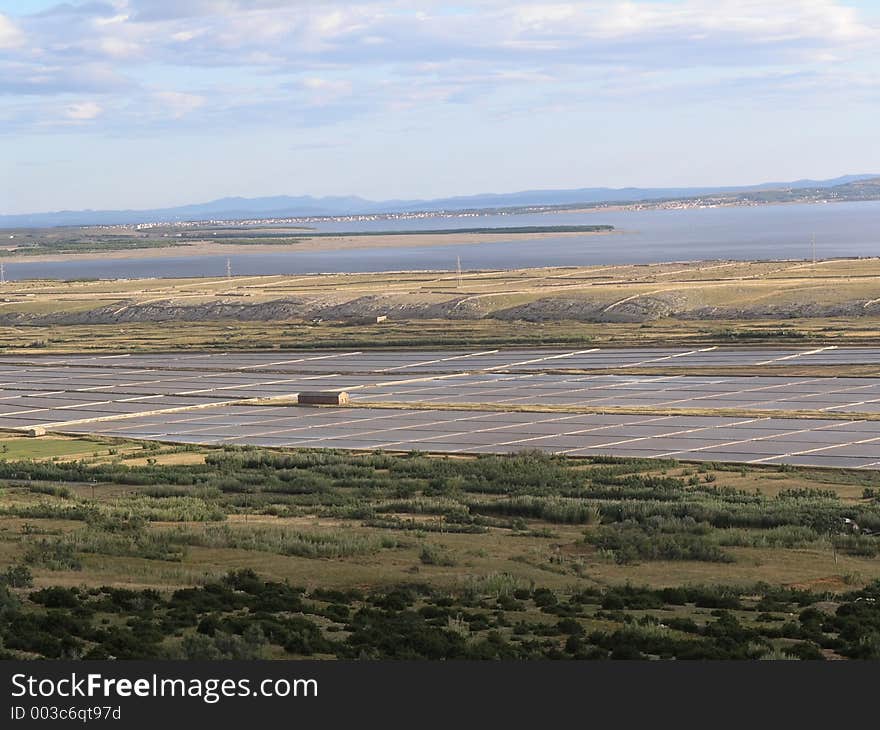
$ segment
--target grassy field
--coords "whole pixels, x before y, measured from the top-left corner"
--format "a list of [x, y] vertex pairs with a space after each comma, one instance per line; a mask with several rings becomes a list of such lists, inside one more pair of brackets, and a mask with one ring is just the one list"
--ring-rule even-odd
[[[72, 352], [116, 353], [120, 352], [240, 350], [405, 348], [520, 347], [570, 347], [659, 346], [698, 347], [720, 344], [810, 346], [828, 345], [875, 345], [880, 343], [880, 318], [865, 318], [851, 321], [840, 319], [771, 320], [757, 324], [734, 321], [696, 322], [671, 319], [637, 325], [628, 323], [584, 323], [568, 321], [540, 323], [488, 320], [447, 320], [391, 321], [379, 324], [219, 321], [185, 323], [185, 327], [169, 327], [167, 322], [114, 324], [0, 326], [0, 351], [8, 353], [37, 354]], [[748, 374], [741, 370], [714, 368], [712, 374]], [[775, 369], [780, 375], [792, 367], [783, 365]], [[801, 374], [814, 374], [801, 366]]]
[[[682, 464], [671, 461], [554, 458], [534, 453], [481, 458], [165, 446], [118, 441], [9, 438], [0, 474], [0, 604], [8, 603], [0, 630], [10, 656], [369, 656], [373, 657], [604, 656], [797, 656], [801, 658], [871, 656], [880, 646], [839, 627], [859, 596], [873, 595], [880, 568], [880, 473]], [[47, 622], [72, 621], [67, 647], [47, 638]], [[820, 615], [796, 618], [811, 605]], [[845, 518], [857, 522], [861, 531], [849, 530]], [[431, 642], [416, 641], [415, 635], [435, 635]]]
[[67, 459], [72, 459], [89, 456], [96, 457], [102, 453], [108, 453], [108, 447], [89, 439], [68, 438], [52, 436], [38, 439], [18, 437], [0, 438], [0, 460], [9, 461], [51, 458], [55, 457]]
[[[456, 275], [429, 272], [120, 281], [12, 282], [0, 287], [0, 349], [5, 352], [125, 351], [307, 348], [547, 346], [566, 347], [664, 345], [697, 347], [713, 344], [771, 345], [880, 344], [880, 259], [809, 262], [737, 262], [539, 269], [464, 273], [460, 283]], [[185, 320], [185, 327], [167, 327], [168, 320]], [[389, 317], [377, 325], [378, 315]]]
[[454, 272], [420, 272], [254, 276], [226, 278], [56, 282], [38, 281], [5, 283], [3, 293], [11, 299], [5, 305], [13, 311], [27, 300], [67, 302], [79, 301], [98, 302], [142, 301], [160, 298], [182, 303], [236, 295], [258, 302], [282, 296], [347, 295], [353, 297], [376, 294], [416, 298], [434, 295], [452, 295], [476, 299], [486, 308], [497, 308], [545, 296], [581, 296], [610, 305], [629, 297], [670, 292], [692, 296], [695, 304], [734, 306], [762, 301], [783, 304], [790, 302], [832, 303], [859, 298], [873, 299], [877, 294], [880, 259], [837, 259], [820, 261], [722, 262], [572, 267], [464, 272], [460, 280]]

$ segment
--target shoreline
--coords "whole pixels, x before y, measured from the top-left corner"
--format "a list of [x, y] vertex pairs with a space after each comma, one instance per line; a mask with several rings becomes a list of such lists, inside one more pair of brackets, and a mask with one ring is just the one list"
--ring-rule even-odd
[[168, 258], [196, 256], [212, 256], [277, 253], [318, 253], [326, 251], [408, 248], [415, 247], [421, 248], [448, 245], [472, 245], [486, 243], [505, 243], [538, 240], [547, 238], [612, 235], [623, 231], [608, 231], [516, 233], [505, 234], [493, 233], [435, 234], [406, 233], [364, 236], [348, 236], [311, 238], [305, 236], [296, 243], [288, 244], [227, 244], [215, 242], [208, 239], [163, 247], [68, 253], [23, 254], [0, 256], [0, 263], [7, 264], [32, 263], [49, 263], [73, 260], [101, 260], [105, 259], [124, 260], [147, 258]]

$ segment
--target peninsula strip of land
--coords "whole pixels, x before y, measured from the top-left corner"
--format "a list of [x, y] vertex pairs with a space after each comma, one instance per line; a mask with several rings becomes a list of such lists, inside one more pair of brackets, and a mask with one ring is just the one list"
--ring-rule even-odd
[[225, 255], [248, 253], [316, 252], [346, 250], [389, 248], [417, 248], [447, 245], [534, 241], [549, 238], [606, 235], [614, 232], [614, 226], [603, 225], [561, 226], [473, 227], [469, 228], [396, 231], [391, 230], [377, 231], [330, 232], [270, 227], [232, 227], [202, 226], [184, 229], [166, 228], [144, 231], [135, 227], [126, 227], [110, 232], [94, 228], [72, 229], [41, 229], [0, 232], [0, 237], [6, 244], [0, 248], [0, 260], [7, 263], [67, 260], [73, 257], [89, 260], [112, 258], [120, 259], [172, 256]]

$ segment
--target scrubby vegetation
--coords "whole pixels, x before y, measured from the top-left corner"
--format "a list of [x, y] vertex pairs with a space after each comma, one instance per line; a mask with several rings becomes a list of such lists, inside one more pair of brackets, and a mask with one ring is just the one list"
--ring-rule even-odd
[[742, 593], [718, 587], [698, 586], [655, 590], [628, 586], [563, 593], [545, 588], [498, 590], [492, 581], [471, 584], [455, 592], [442, 592], [422, 584], [408, 584], [371, 592], [307, 589], [261, 579], [253, 570], [239, 570], [213, 582], [163, 595], [153, 590], [50, 587], [23, 593], [0, 583], [0, 632], [4, 658], [241, 659], [294, 657], [396, 659], [624, 659], [669, 658], [689, 659], [828, 658], [880, 659], [880, 582], [831, 600], [826, 595], [757, 585]]
[[[869, 472], [827, 472], [780, 467], [759, 469], [608, 458], [573, 460], [536, 453], [468, 458], [313, 451], [281, 452], [255, 448], [179, 449], [156, 446], [88, 459], [0, 462], [0, 634], [6, 657], [239, 658], [306, 656], [388, 658], [880, 658], [880, 598], [879, 475]], [[227, 574], [231, 564], [256, 569]]]

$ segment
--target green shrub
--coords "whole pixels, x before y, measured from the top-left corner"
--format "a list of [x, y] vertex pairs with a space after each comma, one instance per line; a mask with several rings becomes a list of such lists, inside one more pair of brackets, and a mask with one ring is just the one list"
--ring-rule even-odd
[[449, 567], [455, 566], [456, 562], [453, 556], [447, 551], [435, 545], [424, 543], [420, 552], [419, 558], [422, 563], [426, 565]]

